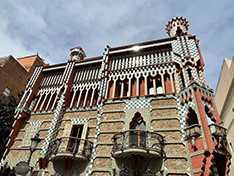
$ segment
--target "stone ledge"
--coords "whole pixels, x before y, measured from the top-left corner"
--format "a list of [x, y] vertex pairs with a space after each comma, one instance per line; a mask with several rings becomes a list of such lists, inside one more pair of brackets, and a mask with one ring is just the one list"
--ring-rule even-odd
[[167, 119], [178, 119], [178, 116], [166, 116], [162, 117], [150, 117], [153, 119], [150, 121], [154, 120]]
[[112, 113], [116, 112], [117, 113], [122, 112], [126, 113], [126, 111], [125, 110], [127, 109], [117, 109], [115, 110], [102, 110], [102, 114], [105, 113]]
[[114, 119], [112, 120], [99, 120], [100, 123], [105, 122], [109, 123], [110, 122], [123, 122], [125, 120], [123, 119]]

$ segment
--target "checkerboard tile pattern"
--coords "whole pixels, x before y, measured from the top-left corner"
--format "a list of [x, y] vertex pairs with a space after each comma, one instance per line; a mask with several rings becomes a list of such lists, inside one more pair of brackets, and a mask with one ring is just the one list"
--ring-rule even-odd
[[[177, 116], [178, 116], [178, 120], [180, 121], [181, 127], [181, 128], [185, 128], [186, 126], [186, 120], [185, 122], [186, 118], [185, 117], [187, 113], [187, 108], [186, 110], [187, 106], [181, 106], [183, 107], [178, 107], [178, 110], [179, 112]], [[177, 98], [177, 105], [180, 106], [180, 102], [181, 102], [180, 98]], [[184, 138], [184, 133], [182, 130], [182, 134]]]
[[199, 70], [199, 75], [200, 81], [202, 85], [206, 86], [206, 84], [202, 70]]
[[40, 125], [44, 122], [42, 121], [33, 121], [28, 124], [31, 126]]
[[185, 115], [186, 117], [187, 111], [187, 106], [185, 105], [181, 107], [178, 107], [178, 112], [179, 110], [178, 116], [184, 117]]
[[214, 112], [213, 108], [211, 104], [203, 100], [202, 99], [202, 103], [203, 107], [207, 106], [212, 112]]
[[[108, 48], [103, 57], [102, 65], [100, 71], [99, 69], [99, 74], [98, 79], [102, 79], [101, 80], [100, 86], [98, 86], [98, 89], [100, 93], [98, 97], [98, 102], [100, 102], [97, 108], [98, 113], [97, 118], [97, 123], [95, 136], [94, 143], [92, 151], [92, 154], [90, 162], [89, 168], [93, 168], [93, 162], [95, 158], [95, 152], [96, 144], [95, 144], [97, 141], [97, 137], [99, 133], [99, 128], [100, 122], [99, 122], [101, 118], [100, 119], [102, 111], [103, 101], [102, 97], [106, 96], [105, 95], [105, 91], [104, 91], [106, 87], [107, 80], [108, 79], [104, 77], [104, 73], [103, 72], [105, 67], [105, 58], [109, 57], [108, 56], [107, 54]], [[86, 176], [90, 176], [92, 172], [92, 170], [87, 170], [86, 172]], [[106, 59], [107, 62], [109, 60], [107, 59]], [[83, 119], [78, 119], [81, 120], [85, 120]], [[87, 121], [90, 119], [86, 119]]]
[[[184, 103], [184, 104], [182, 107], [180, 103], [181, 101], [179, 97], [177, 97], [177, 105], [179, 106], [178, 109], [179, 112], [178, 115], [177, 115], [181, 125], [182, 130], [184, 128], [186, 128], [186, 117], [188, 112], [188, 108], [191, 107], [194, 109], [196, 109], [195, 107], [195, 103], [193, 98], [192, 101], [187, 102], [189, 103]], [[185, 137], [185, 133], [183, 130], [182, 133], [183, 137]]]
[[192, 68], [192, 75], [195, 81], [199, 84], [199, 78], [197, 73], [196, 68]]
[[197, 50], [197, 48], [196, 44], [194, 40], [189, 40], [187, 41], [189, 48], [189, 50], [191, 54], [191, 57], [196, 58], [194, 60], [196, 61], [200, 59], [199, 54]]
[[55, 136], [56, 138], [56, 135], [52, 135], [54, 131], [56, 131], [59, 126], [57, 125], [56, 124], [60, 122], [63, 116], [63, 108], [62, 108], [65, 98], [63, 94], [62, 94], [59, 101], [54, 114], [54, 117], [51, 122], [49, 129], [47, 133], [47, 135], [44, 141], [43, 146], [40, 153], [39, 157], [43, 157], [49, 153], [47, 149], [48, 149], [51, 138], [52, 140]]
[[189, 86], [189, 81], [187, 80], [189, 80], [187, 72], [184, 67], [183, 69], [182, 67], [182, 71], [184, 78], [185, 85], [186, 87]]
[[180, 90], [180, 81], [177, 73], [175, 71], [174, 76], [175, 80], [175, 84], [177, 92], [181, 91]]
[[45, 141], [44, 139], [43, 147], [42, 148], [39, 156], [41, 157], [45, 156], [47, 148], [48, 148], [49, 142], [51, 138], [51, 136], [46, 136]]
[[[181, 50], [180, 44], [178, 44], [179, 42], [179, 40], [173, 40], [172, 43], [172, 48], [173, 52], [174, 52], [178, 54], [180, 54]], [[180, 61], [181, 58], [176, 55], [173, 55], [174, 60], [176, 61]]]
[[88, 172], [87, 170], [86, 176], [87, 176], [91, 175], [92, 171], [90, 169]]
[[80, 119], [71, 119], [71, 122], [74, 124], [82, 124], [88, 122], [89, 118], [83, 118], [85, 119], [78, 118]]
[[141, 98], [137, 99], [133, 101], [134, 100], [128, 101], [126, 101], [126, 109], [130, 109], [145, 108], [150, 107], [150, 101], [151, 99], [150, 99]]

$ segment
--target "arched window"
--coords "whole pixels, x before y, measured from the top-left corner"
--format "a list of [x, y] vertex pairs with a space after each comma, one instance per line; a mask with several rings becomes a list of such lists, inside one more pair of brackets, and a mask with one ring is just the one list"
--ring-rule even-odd
[[149, 87], [149, 95], [154, 95], [154, 87]]
[[156, 77], [156, 90], [157, 94], [163, 94], [163, 90], [161, 80], [161, 78], [158, 74]]
[[142, 117], [141, 116], [139, 112], [137, 112], [130, 123], [130, 129], [134, 129], [132, 130], [131, 130], [129, 134], [130, 136], [129, 140], [130, 144], [131, 147], [144, 146], [146, 145], [145, 134], [145, 132], [139, 130], [145, 130], [146, 128], [146, 124]]
[[115, 97], [120, 97], [121, 95], [121, 85], [122, 83], [119, 79], [116, 83]]
[[124, 85], [123, 96], [128, 96], [128, 95], [129, 89], [128, 91], [129, 87], [128, 83], [129, 85], [129, 83], [127, 79], [124, 80]]
[[190, 125], [198, 124], [198, 121], [196, 113], [191, 107], [189, 107], [187, 115], [186, 122], [187, 126], [192, 126]]
[[172, 93], [172, 87], [170, 77], [171, 76], [167, 73], [165, 74], [164, 75], [165, 88], [166, 94], [168, 94]]
[[108, 99], [111, 99], [112, 98], [113, 90], [113, 84], [114, 86], [113, 81], [112, 79], [109, 83], [108, 97]]
[[192, 76], [192, 70], [190, 68], [188, 69], [187, 70], [190, 81], [193, 79]]
[[208, 124], [211, 124], [216, 122], [216, 120], [214, 116], [213, 115], [213, 114], [207, 105], [205, 105], [205, 113]]
[[181, 87], [182, 89], [185, 88], [185, 83], [183, 75], [183, 72], [181, 70], [180, 76], [182, 85], [181, 83]]
[[[154, 90], [153, 83], [153, 79], [155, 79], [156, 78], [152, 78], [150, 75], [148, 78], [147, 84], [148, 82], [148, 94], [150, 95], [154, 95]], [[154, 80], [154, 81], [155, 81], [156, 80]]]
[[130, 123], [130, 129], [145, 130], [146, 128], [146, 124], [142, 117], [141, 116], [139, 112], [137, 112]]

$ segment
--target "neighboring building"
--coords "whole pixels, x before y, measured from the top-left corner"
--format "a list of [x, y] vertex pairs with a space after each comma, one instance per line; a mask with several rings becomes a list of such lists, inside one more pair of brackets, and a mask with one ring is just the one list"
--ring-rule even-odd
[[[33, 169], [34, 175], [51, 175], [56, 173], [60, 175], [87, 175], [98, 176], [119, 175], [123, 176], [128, 175], [165, 175], [169, 176], [176, 175], [184, 176], [189, 175], [218, 175], [223, 176], [227, 175], [231, 157], [227, 145], [226, 136], [226, 129], [219, 125], [220, 121], [213, 99], [213, 91], [206, 85], [203, 75], [203, 68], [204, 64], [196, 37], [187, 34], [188, 22], [181, 17], [172, 19], [168, 24], [166, 30], [170, 37], [164, 39], [113, 48], [106, 46], [103, 56], [94, 58], [84, 59], [85, 53], [81, 47], [71, 48], [71, 58], [67, 63], [49, 66], [38, 66], [28, 84], [23, 97], [16, 110], [15, 121], [2, 163], [8, 163], [12, 168], [21, 161], [27, 161], [30, 154], [30, 139], [38, 133], [42, 140], [37, 147], [31, 158], [30, 165]], [[208, 118], [214, 123], [208, 126]]]
[[41, 65], [45, 65], [42, 59], [37, 55], [36, 55], [20, 58], [16, 60], [11, 55], [9, 56], [0, 58], [0, 73], [1, 77], [0, 82], [0, 95], [2, 95], [9, 96], [10, 94], [16, 97], [18, 97], [18, 92], [24, 91], [27, 84], [27, 80], [31, 77], [35, 69], [35, 66]]
[[[233, 119], [234, 113], [234, 63], [234, 59], [230, 60], [229, 61], [226, 57], [223, 62], [223, 63], [220, 74], [219, 79], [216, 90], [215, 97], [215, 102], [222, 122], [224, 127], [227, 128], [227, 137], [231, 151], [232, 154], [234, 154], [234, 117]], [[234, 165], [232, 165], [230, 169], [230, 175], [234, 175]], [[233, 164], [234, 160], [232, 157], [232, 162]]]

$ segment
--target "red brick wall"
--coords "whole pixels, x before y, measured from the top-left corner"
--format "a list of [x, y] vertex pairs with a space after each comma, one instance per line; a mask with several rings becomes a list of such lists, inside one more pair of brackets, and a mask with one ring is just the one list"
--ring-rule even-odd
[[35, 69], [35, 66], [38, 65], [42, 65], [42, 62], [38, 59], [36, 59], [28, 73], [12, 56], [9, 56], [8, 59], [3, 67], [0, 67], [0, 73], [1, 77], [0, 82], [0, 95], [2, 95], [5, 88], [7, 88], [11, 90], [11, 95], [18, 97], [17, 96], [18, 92], [23, 91], [24, 91], [27, 84], [27, 80], [31, 77]]

